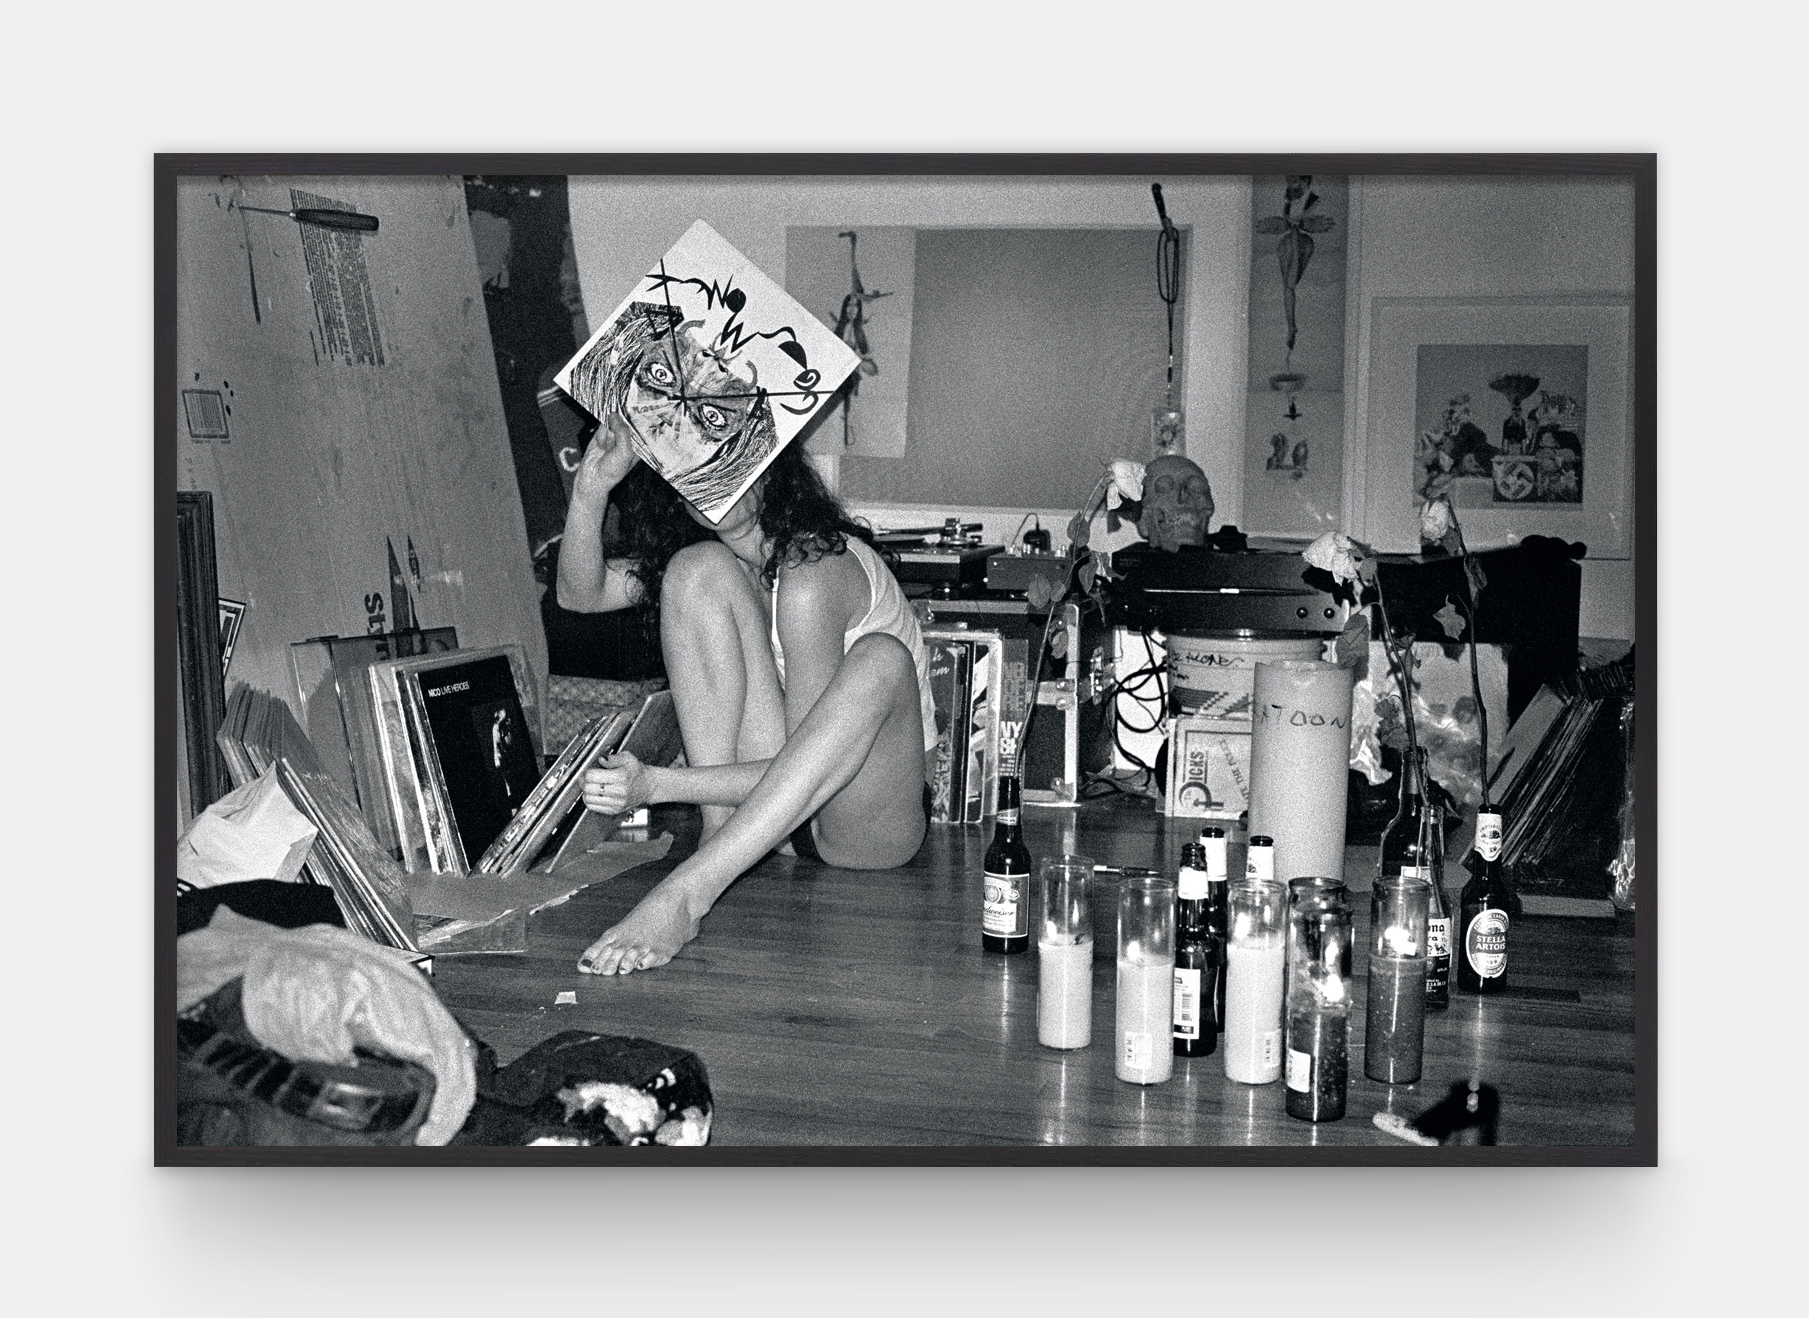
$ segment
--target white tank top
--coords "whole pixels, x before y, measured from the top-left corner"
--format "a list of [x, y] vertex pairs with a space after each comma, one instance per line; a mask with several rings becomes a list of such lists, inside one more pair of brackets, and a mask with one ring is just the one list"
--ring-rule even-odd
[[[934, 749], [939, 740], [933, 699], [928, 681], [928, 659], [917, 618], [892, 574], [875, 551], [856, 537], [848, 536], [847, 551], [860, 564], [868, 579], [870, 602], [865, 615], [844, 632], [844, 655], [859, 637], [878, 632], [896, 637], [909, 650], [916, 670], [926, 751]], [[775, 665], [782, 687], [785, 679], [785, 661], [777, 627], [778, 579], [772, 585], [770, 639]]]

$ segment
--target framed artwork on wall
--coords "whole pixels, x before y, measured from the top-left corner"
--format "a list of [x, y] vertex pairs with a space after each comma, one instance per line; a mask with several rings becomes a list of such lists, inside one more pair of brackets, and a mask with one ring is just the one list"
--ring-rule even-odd
[[1626, 559], [1632, 555], [1632, 303], [1624, 296], [1581, 295], [1519, 298], [1378, 298], [1372, 306], [1366, 423], [1345, 467], [1354, 532], [1381, 551], [1418, 552], [1418, 509], [1428, 487], [1450, 489], [1472, 548], [1499, 547], [1536, 534], [1584, 542], [1592, 559]]

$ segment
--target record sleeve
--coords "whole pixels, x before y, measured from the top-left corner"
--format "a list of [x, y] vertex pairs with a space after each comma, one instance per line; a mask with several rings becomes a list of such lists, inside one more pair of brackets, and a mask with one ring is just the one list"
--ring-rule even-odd
[[428, 735], [423, 744], [430, 749], [430, 771], [436, 770], [463, 857], [480, 857], [507, 825], [541, 779], [539, 767], [508, 657], [498, 654], [403, 673]]

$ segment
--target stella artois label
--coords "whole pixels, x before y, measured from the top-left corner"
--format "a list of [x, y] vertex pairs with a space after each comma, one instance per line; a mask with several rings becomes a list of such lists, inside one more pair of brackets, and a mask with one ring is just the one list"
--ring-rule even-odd
[[1498, 908], [1486, 908], [1473, 917], [1465, 933], [1465, 953], [1470, 964], [1480, 978], [1487, 979], [1503, 975], [1506, 969], [1509, 920], [1507, 912]]

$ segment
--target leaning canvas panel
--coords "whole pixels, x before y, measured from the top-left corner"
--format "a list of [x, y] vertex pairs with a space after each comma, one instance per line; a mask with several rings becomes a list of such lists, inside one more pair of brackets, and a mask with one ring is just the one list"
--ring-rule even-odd
[[714, 523], [720, 519], [786, 444], [822, 409], [860, 362], [857, 354], [803, 306], [700, 219], [665, 253], [554, 380], [596, 419], [627, 425], [637, 454]]

